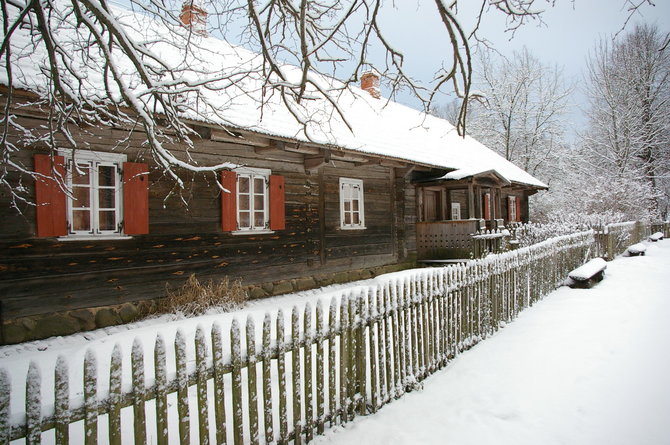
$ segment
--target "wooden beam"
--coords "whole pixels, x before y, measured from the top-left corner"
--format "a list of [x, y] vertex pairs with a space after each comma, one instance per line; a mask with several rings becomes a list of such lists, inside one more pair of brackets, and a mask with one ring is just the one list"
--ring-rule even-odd
[[270, 145], [266, 147], [258, 146], [254, 147], [254, 153], [258, 154], [277, 153], [285, 151], [286, 145], [284, 141], [275, 140], [271, 140]]
[[404, 167], [396, 169], [396, 177], [398, 177], [407, 178], [411, 173], [417, 169], [417, 165], [409, 165]]
[[314, 156], [305, 156], [304, 161], [304, 167], [306, 171], [315, 170], [331, 161], [331, 154], [330, 150], [323, 150], [321, 154]]
[[222, 129], [211, 129], [211, 140], [221, 142], [226, 142], [257, 147], [270, 147], [270, 139], [250, 134], [244, 134], [237, 132], [229, 131]]

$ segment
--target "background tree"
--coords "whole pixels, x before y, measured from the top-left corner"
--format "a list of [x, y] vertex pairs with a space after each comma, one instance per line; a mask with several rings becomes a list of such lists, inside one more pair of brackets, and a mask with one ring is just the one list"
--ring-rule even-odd
[[670, 190], [670, 51], [666, 43], [669, 35], [661, 33], [656, 26], [639, 25], [615, 42], [603, 40], [597, 45], [588, 62], [588, 74], [589, 126], [583, 137], [585, 159], [591, 174], [608, 182], [634, 182], [636, 193], [626, 197], [609, 196], [611, 201], [623, 200], [642, 205], [651, 204], [652, 215], [658, 217], [667, 215]]
[[481, 90], [485, 100], [473, 102], [468, 127], [471, 135], [496, 151], [508, 160], [516, 164], [530, 173], [546, 181], [552, 179], [550, 166], [556, 162], [556, 156], [564, 141], [564, 135], [567, 124], [565, 118], [571, 89], [563, 80], [560, 70], [543, 64], [526, 49], [515, 53], [510, 59], [492, 56], [489, 52], [480, 55], [475, 85]]

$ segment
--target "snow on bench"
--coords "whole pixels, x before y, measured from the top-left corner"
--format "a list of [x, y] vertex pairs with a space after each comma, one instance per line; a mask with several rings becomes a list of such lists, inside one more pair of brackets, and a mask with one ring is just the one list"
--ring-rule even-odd
[[641, 243], [637, 243], [637, 244], [632, 245], [627, 248], [627, 254], [630, 256], [644, 256], [646, 251], [647, 247], [645, 244]]
[[664, 234], [661, 232], [657, 232], [649, 236], [649, 240], [653, 242], [656, 242], [663, 239], [664, 238]]
[[569, 278], [568, 285], [573, 288], [590, 288], [594, 284], [601, 281], [604, 275], [604, 270], [606, 269], [607, 265], [605, 260], [601, 258], [594, 258], [583, 265], [575, 269], [568, 274]]

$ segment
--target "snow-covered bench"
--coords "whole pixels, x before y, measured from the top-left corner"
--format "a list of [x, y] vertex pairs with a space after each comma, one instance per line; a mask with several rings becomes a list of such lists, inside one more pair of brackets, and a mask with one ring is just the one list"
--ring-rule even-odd
[[656, 242], [663, 239], [664, 238], [664, 234], [661, 232], [655, 232], [655, 233], [649, 236], [649, 240], [653, 242]]
[[599, 282], [603, 279], [605, 268], [606, 270], [607, 265], [605, 260], [601, 258], [594, 258], [583, 265], [575, 269], [569, 273], [568, 285], [573, 288], [591, 288], [595, 283]]
[[641, 243], [637, 243], [628, 247], [626, 251], [629, 257], [630, 256], [644, 256], [646, 251], [647, 247], [645, 244]]

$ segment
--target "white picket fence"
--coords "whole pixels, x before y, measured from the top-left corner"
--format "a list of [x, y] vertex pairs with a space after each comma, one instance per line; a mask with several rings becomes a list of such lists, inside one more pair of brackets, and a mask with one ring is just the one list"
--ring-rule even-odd
[[[0, 444], [24, 437], [27, 444], [37, 444], [49, 433], [56, 443], [122, 443], [146, 444], [149, 436], [159, 444], [221, 443], [306, 443], [329, 427], [348, 422], [358, 415], [366, 415], [420, 386], [421, 380], [446, 365], [451, 358], [497, 330], [505, 322], [511, 321], [520, 311], [555, 288], [569, 272], [591, 256], [595, 242], [592, 231], [552, 239], [530, 247], [448, 267], [420, 269], [399, 279], [389, 279], [376, 286], [335, 297], [326, 311], [321, 305], [292, 310], [289, 329], [282, 311], [264, 316], [260, 345], [252, 318], [247, 320], [244, 337], [236, 320], [232, 325], [227, 342], [216, 322], [209, 333], [199, 328], [193, 344], [187, 344], [184, 334], [177, 332], [174, 344], [168, 346], [159, 335], [149, 357], [138, 340], [133, 343], [130, 382], [124, 381], [122, 351], [118, 344], [110, 357], [109, 385], [98, 385], [96, 355], [88, 352], [84, 363], [82, 397], [70, 399], [71, 390], [65, 358], [58, 361], [55, 371], [53, 409], [42, 406], [42, 381], [36, 366], [31, 365], [26, 380], [25, 416], [15, 423], [10, 422], [10, 386], [6, 373], [0, 371]], [[195, 348], [195, 366], [187, 364], [187, 348]], [[154, 366], [144, 366], [149, 359]]]

